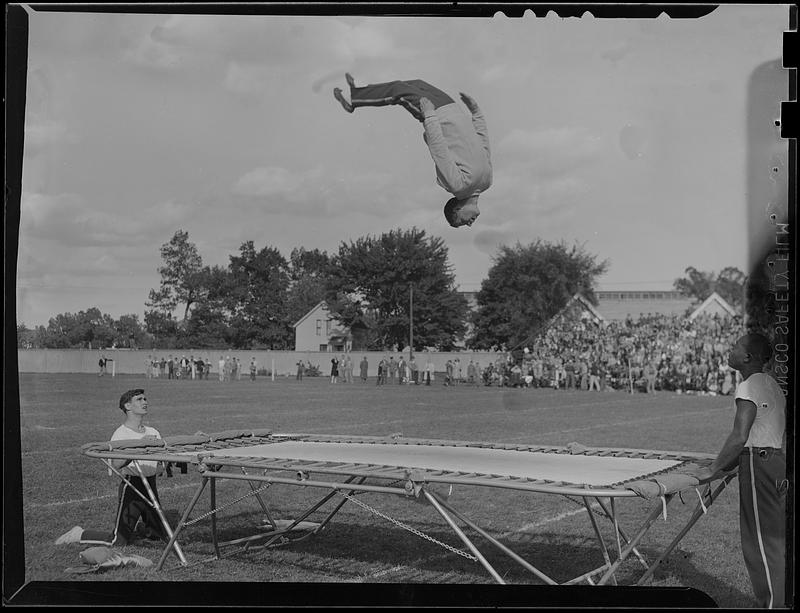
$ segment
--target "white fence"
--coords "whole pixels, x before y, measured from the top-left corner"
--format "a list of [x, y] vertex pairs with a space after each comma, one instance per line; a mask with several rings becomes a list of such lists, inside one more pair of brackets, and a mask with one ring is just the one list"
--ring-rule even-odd
[[[114, 361], [108, 363], [108, 372], [118, 374], [145, 374], [148, 363], [155, 359], [179, 359], [184, 357], [209, 359], [212, 365], [211, 373], [219, 374], [218, 364], [220, 357], [239, 358], [247, 374], [251, 359], [255, 357], [259, 371], [263, 369], [278, 376], [292, 376], [296, 374], [298, 361], [319, 367], [322, 376], [329, 376], [333, 356], [341, 360], [345, 354], [336, 352], [244, 350], [180, 350], [116, 350], [48, 349], [18, 349], [18, 372], [23, 373], [99, 373], [98, 361], [103, 356]], [[424, 371], [429, 359], [437, 372], [444, 372], [447, 359], [460, 360], [464, 378], [471, 359], [484, 367], [504, 355], [496, 352], [465, 351], [457, 352], [423, 352], [414, 352], [414, 358], [420, 371]], [[408, 362], [409, 353], [368, 351], [350, 353], [353, 364], [354, 377], [359, 377], [359, 364], [365, 355], [368, 362], [368, 375], [372, 377], [377, 375], [378, 364], [381, 359], [393, 357], [396, 363], [401, 356]]]

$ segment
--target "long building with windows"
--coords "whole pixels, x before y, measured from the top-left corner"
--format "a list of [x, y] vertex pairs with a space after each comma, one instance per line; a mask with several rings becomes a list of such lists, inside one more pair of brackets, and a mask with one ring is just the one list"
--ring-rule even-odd
[[629, 317], [634, 320], [646, 315], [687, 315], [693, 308], [695, 301], [678, 291], [673, 290], [653, 291], [595, 291], [598, 302], [596, 308], [606, 321], [622, 321]]

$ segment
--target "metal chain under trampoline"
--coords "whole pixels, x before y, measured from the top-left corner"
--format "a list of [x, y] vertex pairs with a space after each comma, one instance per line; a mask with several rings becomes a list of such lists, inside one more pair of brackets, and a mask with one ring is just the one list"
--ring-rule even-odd
[[210, 516], [236, 504], [241, 501], [251, 496], [256, 495], [269, 488], [271, 484], [269, 482], [263, 486], [248, 493], [224, 505], [218, 507], [189, 521], [186, 521], [184, 525], [187, 526], [192, 525]]
[[472, 561], [477, 561], [477, 557], [454, 547], [401, 522], [380, 512], [362, 501], [351, 495], [341, 491], [337, 492], [352, 502], [380, 517], [422, 538], [440, 546], [452, 552]]

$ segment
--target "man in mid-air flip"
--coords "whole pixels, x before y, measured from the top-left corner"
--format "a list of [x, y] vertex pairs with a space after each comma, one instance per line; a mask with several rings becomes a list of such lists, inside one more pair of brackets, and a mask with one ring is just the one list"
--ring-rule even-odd
[[350, 101], [346, 100], [340, 88], [334, 88], [334, 96], [348, 113], [352, 113], [356, 107], [401, 105], [424, 125], [424, 138], [436, 167], [437, 183], [454, 196], [445, 204], [444, 214], [449, 224], [454, 227], [466, 225], [471, 226], [480, 213], [477, 204], [479, 195], [492, 185], [492, 168], [489, 142], [485, 119], [475, 100], [465, 93], [459, 95], [471, 114], [471, 120], [449, 95], [421, 80], [395, 81], [356, 87], [352, 76], [347, 72], [345, 76], [350, 89]]

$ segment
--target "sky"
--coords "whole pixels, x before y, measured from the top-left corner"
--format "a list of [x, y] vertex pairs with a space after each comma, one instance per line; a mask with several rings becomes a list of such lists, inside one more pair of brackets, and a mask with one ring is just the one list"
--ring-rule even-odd
[[[159, 287], [160, 248], [180, 229], [186, 231], [206, 264], [226, 266], [245, 241], [278, 249], [287, 259], [295, 246], [335, 253], [342, 242], [412, 226], [444, 239], [459, 289], [477, 292], [501, 245], [564, 241], [610, 262], [596, 289], [670, 289], [687, 267], [717, 272], [728, 266], [747, 269], [748, 201], [748, 86], [757, 67], [781, 59], [782, 32], [788, 28], [788, 5], [722, 5], [702, 19], [535, 18], [385, 17], [239, 15], [48, 13], [30, 10], [24, 151], [17, 282], [17, 323], [44, 325], [56, 314], [98, 308], [116, 318], [128, 313], [143, 316], [149, 291]], [[494, 183], [480, 198], [481, 215], [472, 227], [450, 228], [441, 213], [449, 194], [436, 184], [433, 162], [422, 138], [422, 126], [400, 107], [366, 108], [347, 115], [332, 96], [333, 86], [347, 89], [343, 73], [353, 73], [357, 85], [399, 79], [424, 79], [458, 99], [459, 91], [472, 95], [485, 113], [491, 143]]]

